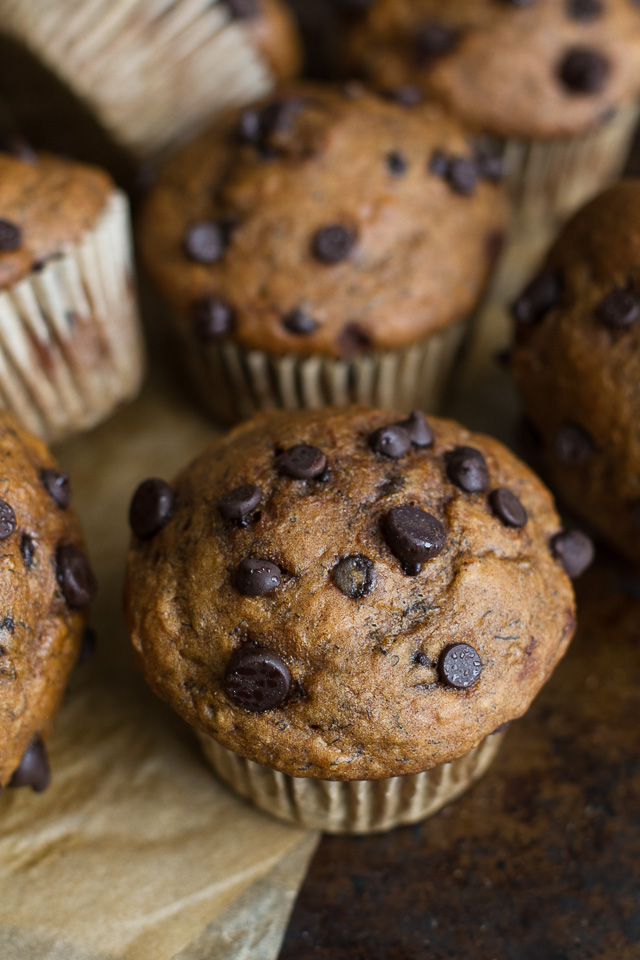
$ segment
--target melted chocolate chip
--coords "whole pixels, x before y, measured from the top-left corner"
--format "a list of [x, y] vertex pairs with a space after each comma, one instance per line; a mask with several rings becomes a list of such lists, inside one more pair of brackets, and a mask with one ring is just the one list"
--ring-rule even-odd
[[387, 90], [384, 95], [391, 101], [403, 106], [412, 107], [419, 105], [424, 99], [422, 91], [416, 85], [405, 85]]
[[589, 537], [577, 530], [564, 530], [552, 539], [552, 551], [555, 557], [559, 560], [568, 576], [573, 579], [577, 578], [590, 567], [595, 557], [595, 551], [593, 543]]
[[16, 516], [11, 506], [5, 500], [0, 500], [0, 541], [5, 540], [12, 535], [15, 531], [17, 524]]
[[56, 558], [56, 573], [58, 582], [68, 606], [73, 609], [80, 609], [85, 607], [94, 599], [97, 589], [96, 579], [88, 560], [84, 554], [73, 544], [66, 544], [58, 547]]
[[425, 417], [421, 411], [414, 410], [407, 420], [401, 421], [398, 425], [404, 428], [408, 433], [412, 444], [420, 448], [426, 448], [432, 446], [434, 439], [434, 434]]
[[22, 241], [22, 232], [19, 226], [8, 220], [4, 219], [0, 219], [0, 252], [13, 252], [20, 248]]
[[351, 228], [338, 224], [333, 224], [319, 229], [315, 234], [312, 241], [312, 250], [315, 257], [320, 261], [327, 264], [336, 264], [347, 259], [355, 246], [356, 236]]
[[566, 53], [558, 67], [558, 76], [568, 92], [580, 95], [590, 95], [600, 93], [605, 85], [610, 73], [610, 63], [608, 59], [595, 49], [584, 47], [575, 47]]
[[409, 506], [402, 506], [391, 509], [384, 517], [382, 523], [383, 534], [390, 549], [405, 567], [405, 572], [414, 574], [419, 572], [420, 564], [439, 555], [445, 547], [446, 535], [443, 525], [433, 516], [422, 509]]
[[254, 597], [261, 596], [271, 592], [279, 587], [281, 583], [281, 569], [274, 563], [266, 559], [246, 558], [240, 562], [234, 577], [234, 583], [237, 590], [243, 595]]
[[613, 329], [623, 329], [632, 325], [640, 318], [640, 302], [634, 291], [621, 287], [612, 290], [602, 299], [596, 308], [596, 315], [601, 322]]
[[459, 194], [465, 196], [471, 196], [475, 192], [478, 181], [478, 170], [476, 164], [473, 160], [462, 157], [453, 157], [449, 162], [447, 177], [448, 182], [454, 191]]
[[566, 422], [558, 431], [555, 442], [555, 451], [558, 458], [561, 462], [569, 466], [582, 466], [588, 462], [594, 451], [594, 443], [589, 433], [576, 423]]
[[556, 271], [545, 271], [532, 280], [524, 290], [512, 307], [512, 315], [519, 324], [526, 325], [540, 323], [560, 301], [563, 286], [561, 275]]
[[476, 650], [468, 644], [453, 644], [444, 650], [438, 662], [438, 670], [441, 681], [445, 684], [455, 689], [466, 689], [472, 686], [478, 679], [482, 671], [482, 663]]
[[25, 752], [17, 769], [14, 773], [8, 785], [12, 788], [31, 787], [34, 792], [43, 792], [50, 785], [50, 771], [46, 749], [41, 738], [36, 736]]
[[369, 436], [369, 446], [374, 453], [382, 455], [392, 459], [398, 459], [404, 456], [409, 450], [411, 446], [411, 439], [408, 431], [402, 425], [397, 424], [379, 428]]
[[346, 359], [366, 352], [372, 347], [372, 340], [370, 335], [358, 323], [352, 322], [345, 325], [336, 338], [336, 344], [341, 358]]
[[420, 25], [415, 36], [415, 42], [417, 58], [420, 65], [427, 66], [435, 59], [446, 55], [453, 51], [459, 42], [459, 31], [440, 21], [430, 20]]
[[225, 0], [226, 5], [233, 19], [248, 19], [258, 16], [260, 9], [258, 0]]
[[295, 335], [310, 335], [316, 330], [318, 325], [315, 319], [302, 308], [296, 308], [283, 318], [283, 326], [291, 333]]
[[570, 18], [579, 21], [584, 21], [588, 22], [601, 17], [604, 12], [604, 6], [602, 0], [567, 0], [567, 12]]
[[327, 458], [323, 451], [316, 447], [303, 444], [292, 447], [280, 456], [278, 463], [279, 469], [282, 474], [296, 480], [303, 480], [319, 478], [325, 473], [327, 466]]
[[429, 171], [442, 179], [447, 179], [449, 170], [450, 162], [448, 155], [441, 150], [435, 150], [431, 156], [428, 167]]
[[387, 170], [395, 176], [403, 176], [406, 172], [408, 168], [408, 164], [406, 159], [402, 154], [397, 151], [390, 151], [386, 157]]
[[187, 257], [195, 262], [206, 265], [215, 264], [223, 258], [229, 245], [230, 233], [230, 228], [228, 223], [213, 221], [201, 221], [189, 227], [186, 233], [183, 244], [184, 250]]
[[251, 484], [246, 484], [238, 487], [223, 495], [219, 502], [218, 507], [220, 514], [227, 520], [239, 522], [245, 522], [255, 511], [261, 502], [262, 496], [260, 488]]
[[333, 582], [340, 591], [351, 599], [360, 599], [369, 594], [375, 585], [375, 570], [373, 562], [367, 557], [363, 555], [351, 555], [341, 559], [333, 569], [332, 574]]
[[76, 663], [76, 667], [82, 667], [91, 661], [94, 655], [97, 644], [97, 636], [96, 632], [93, 628], [88, 626], [84, 629], [80, 652]]
[[234, 326], [235, 316], [234, 310], [227, 302], [216, 296], [209, 296], [197, 301], [193, 304], [192, 311], [193, 327], [196, 338], [204, 344], [216, 341], [230, 333]]
[[278, 145], [274, 138], [291, 130], [295, 117], [304, 108], [305, 100], [297, 96], [288, 96], [275, 99], [260, 109], [250, 108], [244, 111], [241, 116], [238, 128], [238, 137], [241, 142], [252, 145], [267, 158], [278, 152]]
[[489, 502], [494, 513], [505, 526], [516, 528], [522, 528], [527, 524], [528, 518], [527, 512], [519, 499], [509, 490], [505, 488], [497, 488], [490, 493], [489, 498]]
[[490, 182], [496, 183], [501, 181], [505, 175], [505, 160], [498, 145], [488, 140], [480, 140], [474, 142], [473, 147], [476, 166], [479, 176]]
[[226, 694], [235, 705], [249, 712], [259, 713], [274, 709], [283, 703], [288, 696], [291, 686], [291, 673], [284, 661], [275, 653], [256, 646], [248, 646], [233, 655], [226, 669], [223, 682]]
[[36, 548], [36, 544], [34, 539], [30, 535], [26, 533], [22, 535], [20, 545], [20, 550], [26, 570], [30, 570], [32, 566]]
[[54, 502], [62, 509], [67, 509], [71, 501], [71, 488], [69, 475], [49, 468], [40, 470], [40, 475], [43, 485]]
[[130, 505], [129, 518], [130, 527], [135, 535], [142, 539], [150, 539], [162, 530], [169, 523], [175, 508], [175, 495], [171, 487], [164, 480], [157, 478], [152, 478], [142, 482], [135, 492]]
[[464, 491], [470, 493], [478, 493], [486, 491], [489, 486], [489, 470], [483, 454], [477, 449], [466, 446], [459, 446], [446, 455], [447, 474], [451, 482]]

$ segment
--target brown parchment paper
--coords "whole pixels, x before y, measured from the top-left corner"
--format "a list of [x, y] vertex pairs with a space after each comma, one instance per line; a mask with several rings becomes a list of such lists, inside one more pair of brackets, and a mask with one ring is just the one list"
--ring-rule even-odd
[[82, 516], [100, 588], [92, 619], [100, 639], [95, 661], [76, 671], [49, 747], [54, 782], [40, 797], [28, 790], [8, 791], [0, 798], [0, 959], [10, 960], [275, 960], [292, 904], [318, 837], [283, 824], [251, 808], [218, 782], [202, 758], [194, 736], [184, 723], [150, 693], [136, 670], [122, 621], [121, 600], [124, 556], [128, 539], [127, 508], [134, 487], [148, 475], [171, 477], [216, 434], [181, 391], [173, 388], [174, 369], [158, 369], [139, 401], [97, 431], [55, 451], [72, 476], [74, 504]]

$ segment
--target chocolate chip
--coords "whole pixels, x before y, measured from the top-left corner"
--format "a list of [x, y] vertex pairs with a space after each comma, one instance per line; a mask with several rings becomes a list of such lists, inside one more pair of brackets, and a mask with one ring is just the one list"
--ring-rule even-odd
[[225, 0], [226, 5], [233, 19], [244, 19], [256, 17], [260, 11], [258, 0]]
[[0, 500], [0, 541], [5, 540], [13, 534], [17, 526], [17, 522], [15, 514], [11, 506], [5, 500]]
[[417, 665], [427, 667], [433, 667], [434, 665], [432, 661], [423, 651], [419, 650], [415, 654], [413, 658], [413, 662]]
[[358, 323], [352, 322], [345, 325], [336, 338], [336, 344], [341, 358], [346, 359], [366, 352], [371, 349], [372, 343], [372, 339], [368, 332], [361, 327]]
[[580, 21], [591, 21], [602, 16], [604, 12], [604, 8], [602, 0], [567, 0], [567, 13], [572, 19]]
[[447, 475], [452, 483], [464, 491], [470, 493], [477, 493], [486, 491], [489, 486], [489, 470], [483, 454], [475, 448], [467, 446], [459, 446], [446, 455]]
[[22, 232], [19, 226], [8, 220], [4, 219], [0, 219], [0, 252], [13, 252], [20, 248], [22, 241]]
[[196, 338], [202, 343], [208, 343], [216, 341], [230, 333], [234, 325], [235, 313], [233, 309], [227, 302], [216, 296], [211, 295], [193, 303], [192, 311], [193, 327]]
[[375, 570], [373, 562], [366, 556], [357, 554], [342, 558], [333, 569], [332, 574], [333, 582], [340, 591], [351, 599], [360, 599], [369, 594], [375, 585]]
[[260, 504], [262, 497], [260, 488], [251, 484], [247, 484], [238, 487], [223, 495], [218, 504], [218, 509], [223, 518], [231, 521], [244, 522], [252, 515]]
[[69, 475], [56, 470], [47, 468], [40, 471], [41, 480], [45, 488], [52, 499], [61, 509], [67, 509], [71, 501], [71, 488]]
[[50, 771], [46, 749], [40, 736], [36, 736], [23, 755], [19, 766], [12, 776], [9, 785], [12, 788], [31, 787], [34, 792], [43, 792], [50, 785]]
[[612, 290], [602, 299], [596, 308], [596, 315], [604, 324], [614, 329], [623, 329], [632, 325], [640, 318], [640, 302], [634, 291], [627, 288], [620, 287]]
[[336, 264], [348, 258], [356, 243], [356, 236], [353, 230], [340, 224], [332, 224], [318, 230], [315, 234], [312, 241], [312, 250], [315, 257], [320, 261], [327, 264]]
[[142, 539], [150, 539], [162, 530], [169, 522], [173, 514], [175, 506], [175, 495], [171, 487], [164, 480], [157, 478], [152, 478], [142, 482], [135, 492], [130, 505], [129, 518], [130, 527], [135, 535]]
[[318, 478], [324, 474], [327, 467], [327, 458], [323, 451], [316, 447], [304, 444], [300, 444], [293, 447], [283, 453], [279, 458], [278, 465], [281, 473], [293, 479], [302, 480]]
[[460, 643], [451, 645], [444, 650], [438, 662], [438, 670], [441, 681], [445, 684], [455, 689], [466, 689], [472, 686], [478, 679], [482, 671], [482, 663], [476, 650], [468, 644]]
[[604, 88], [610, 72], [610, 64], [607, 58], [597, 51], [586, 47], [574, 47], [566, 53], [558, 67], [558, 76], [567, 90], [572, 93], [589, 95], [599, 93]]
[[57, 579], [68, 606], [73, 609], [79, 609], [85, 607], [94, 599], [97, 589], [95, 576], [85, 555], [74, 544], [65, 544], [58, 547], [56, 558], [56, 571]]
[[391, 509], [383, 518], [382, 527], [385, 539], [390, 549], [405, 567], [405, 572], [413, 574], [419, 572], [420, 564], [439, 555], [445, 547], [446, 537], [443, 525], [433, 516], [422, 509], [409, 506], [402, 506]]
[[431, 446], [434, 440], [434, 434], [425, 417], [421, 411], [414, 410], [407, 420], [401, 421], [398, 425], [404, 428], [408, 433], [412, 444], [420, 448], [425, 448]]
[[494, 183], [499, 182], [505, 177], [505, 160], [501, 153], [498, 145], [488, 140], [480, 140], [473, 143], [475, 161], [479, 176], [488, 181]]
[[277, 143], [273, 143], [274, 136], [289, 131], [297, 114], [304, 108], [306, 102], [304, 98], [297, 96], [278, 97], [260, 109], [250, 108], [241, 114], [237, 132], [240, 142], [252, 145], [267, 157], [273, 156], [277, 151]]
[[36, 544], [34, 540], [30, 535], [26, 533], [22, 535], [20, 545], [20, 550], [24, 564], [27, 570], [30, 570], [33, 563], [36, 548]]
[[573, 579], [577, 578], [590, 567], [595, 557], [595, 551], [593, 543], [589, 537], [577, 530], [564, 530], [552, 539], [552, 550], [554, 555], [561, 563], [568, 576]]
[[0, 629], [8, 632], [13, 635], [15, 630], [15, 625], [14, 618], [12, 614], [7, 614], [4, 618], [0, 624]]
[[230, 233], [230, 228], [227, 223], [212, 221], [201, 221], [189, 227], [185, 235], [183, 245], [185, 253], [194, 262], [207, 265], [215, 264], [222, 259], [229, 245]]
[[416, 85], [405, 85], [394, 88], [385, 91], [384, 96], [391, 101], [403, 106], [410, 107], [417, 106], [423, 101], [424, 97], [422, 92]]
[[302, 308], [296, 308], [285, 316], [283, 322], [284, 327], [291, 333], [295, 335], [311, 335], [317, 328], [318, 324], [314, 318]]
[[474, 161], [463, 157], [452, 157], [449, 163], [447, 178], [449, 183], [454, 191], [459, 194], [465, 196], [471, 196], [475, 192], [478, 181], [478, 170]]
[[246, 558], [240, 562], [234, 577], [234, 583], [239, 592], [246, 596], [256, 597], [264, 595], [278, 588], [281, 583], [281, 569], [274, 563], [266, 559]]
[[408, 431], [402, 425], [396, 424], [379, 428], [369, 436], [369, 445], [373, 452], [387, 457], [393, 459], [398, 459], [404, 456], [409, 450], [411, 446], [411, 439]]
[[558, 431], [555, 442], [556, 455], [561, 462], [569, 466], [582, 466], [588, 462], [594, 451], [594, 443], [589, 433], [576, 423], [566, 422]]
[[84, 630], [80, 652], [76, 663], [76, 667], [81, 667], [90, 662], [94, 655], [97, 643], [97, 635], [95, 630], [91, 627], [87, 626]]
[[509, 490], [505, 488], [497, 488], [490, 493], [489, 498], [489, 502], [493, 511], [500, 521], [506, 526], [517, 528], [522, 528], [527, 524], [528, 518], [527, 512], [519, 499]]
[[288, 696], [291, 686], [291, 673], [284, 661], [275, 653], [259, 647], [251, 645], [244, 648], [232, 656], [225, 672], [223, 683], [226, 694], [235, 705], [247, 711], [257, 713], [268, 711], [280, 706]]
[[400, 153], [396, 151], [390, 151], [386, 157], [386, 164], [389, 171], [391, 173], [395, 176], [401, 176], [406, 173], [408, 166], [406, 158]]
[[561, 274], [556, 271], [545, 271], [532, 280], [524, 290], [512, 307], [512, 315], [519, 324], [526, 325], [540, 323], [560, 301], [563, 286]]
[[429, 171], [435, 175], [443, 179], [447, 179], [449, 171], [450, 161], [448, 155], [441, 150], [435, 150], [431, 156], [428, 167]]
[[240, 142], [255, 145], [260, 141], [261, 135], [261, 116], [260, 111], [254, 108], [250, 108], [241, 113], [238, 125], [237, 134]]
[[431, 20], [420, 25], [415, 36], [416, 52], [419, 64], [427, 66], [435, 59], [448, 54], [454, 50], [459, 41], [459, 31], [439, 21]]

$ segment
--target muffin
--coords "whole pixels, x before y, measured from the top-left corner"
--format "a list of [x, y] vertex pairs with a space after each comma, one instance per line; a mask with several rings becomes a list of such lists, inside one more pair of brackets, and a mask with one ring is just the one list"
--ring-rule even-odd
[[116, 140], [140, 157], [148, 157], [195, 130], [219, 110], [249, 102], [268, 93], [278, 82], [296, 75], [300, 65], [299, 41], [293, 19], [282, 0], [196, 0], [192, 2], [133, 0], [124, 4], [90, 3], [82, 0], [8, 0], [0, 8], [0, 27], [32, 51], [92, 109]]
[[507, 214], [501, 190], [491, 175], [480, 177], [471, 160], [473, 149], [467, 131], [435, 105], [410, 111], [351, 84], [345, 88], [308, 84], [289, 88], [243, 112], [235, 113], [175, 155], [161, 173], [143, 213], [140, 234], [142, 252], [150, 274], [173, 307], [193, 377], [213, 415], [224, 422], [246, 417], [257, 410], [344, 405], [355, 401], [431, 408], [437, 403], [470, 316], [481, 297], [499, 246]]
[[422, 819], [463, 792], [490, 764], [506, 724], [523, 714], [565, 651], [575, 627], [574, 596], [558, 545], [572, 535], [562, 529], [550, 495], [538, 479], [495, 439], [471, 433], [453, 422], [414, 413], [400, 420], [398, 414], [358, 407], [259, 415], [211, 446], [170, 485], [158, 478], [145, 481], [134, 494], [129, 515], [133, 532], [126, 581], [126, 617], [138, 662], [152, 688], [195, 728], [216, 771], [241, 794], [278, 817], [334, 832], [371, 832]]
[[68, 475], [61, 473], [43, 442], [23, 431], [9, 412], [0, 411], [0, 462], [2, 466], [2, 487], [0, 503], [0, 537], [2, 541], [0, 651], [0, 788], [28, 786], [39, 792], [49, 784], [49, 767], [45, 745], [71, 672], [81, 652], [87, 607], [95, 592], [95, 580], [86, 556], [79, 520], [70, 506], [71, 492]]
[[559, 493], [575, 511], [582, 514], [631, 560], [640, 561], [640, 285], [640, 182], [624, 181], [602, 193], [575, 215], [557, 238], [539, 272], [514, 304], [518, 336], [513, 358], [513, 369], [522, 397], [526, 415], [532, 425], [551, 478]]
[[103, 171], [47, 154], [35, 155], [21, 147], [18, 156], [0, 152], [0, 407], [8, 407], [28, 430], [52, 442], [93, 427], [138, 392], [143, 372], [143, 354], [135, 294], [127, 200]]

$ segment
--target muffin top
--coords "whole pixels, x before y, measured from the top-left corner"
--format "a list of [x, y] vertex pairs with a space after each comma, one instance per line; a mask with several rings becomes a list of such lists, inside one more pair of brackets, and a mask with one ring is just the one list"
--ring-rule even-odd
[[267, 61], [278, 80], [286, 80], [298, 74], [301, 66], [302, 52], [295, 20], [290, 10], [282, 0], [226, 0], [232, 16], [248, 29], [251, 38]]
[[394, 89], [409, 85], [447, 104], [456, 115], [499, 136], [539, 138], [581, 135], [611, 115], [612, 109], [634, 98], [638, 90], [640, 59], [640, 5], [634, 0], [373, 0], [364, 18], [354, 26], [350, 46], [351, 64], [379, 89]]
[[586, 514], [633, 559], [640, 560], [640, 299], [640, 182], [627, 180], [607, 190], [576, 214], [563, 230], [538, 274], [513, 307], [518, 327], [518, 340], [512, 364], [523, 396], [526, 412], [542, 444], [549, 467], [563, 494], [575, 509]]
[[306, 84], [281, 91], [260, 105], [235, 114], [176, 154], [162, 172], [145, 208], [141, 232], [142, 248], [149, 270], [182, 319], [185, 334], [204, 344], [229, 337], [246, 348], [288, 354], [346, 357], [359, 352], [402, 347], [465, 316], [479, 300], [505, 225], [505, 201], [495, 181], [500, 175], [499, 164], [436, 106], [409, 108], [367, 93], [356, 84], [343, 89]]
[[208, 449], [170, 485], [157, 479], [144, 482], [132, 500], [130, 519], [134, 533], [128, 561], [126, 615], [138, 661], [149, 682], [186, 720], [237, 753], [292, 775], [340, 780], [369, 779], [420, 772], [464, 754], [503, 724], [524, 713], [564, 652], [575, 628], [574, 598], [561, 548], [571, 534], [562, 530], [551, 497], [540, 481], [496, 440], [467, 431], [454, 422], [355, 407], [257, 416]]
[[18, 282], [33, 269], [37, 269], [62, 252], [67, 246], [80, 240], [104, 208], [113, 185], [108, 175], [99, 169], [48, 154], [34, 154], [24, 148], [19, 156], [0, 152], [0, 289], [5, 289]]
[[0, 538], [2, 545], [0, 571], [0, 594], [3, 603], [0, 613], [0, 787], [6, 787], [15, 774], [14, 784], [42, 787], [47, 762], [37, 762], [43, 751], [41, 737], [46, 737], [62, 699], [65, 685], [79, 654], [85, 620], [84, 610], [95, 593], [95, 581], [86, 558], [80, 523], [70, 505], [71, 494], [68, 475], [61, 473], [44, 443], [22, 430], [7, 412], [0, 412], [0, 462], [2, 466], [0, 489]]

